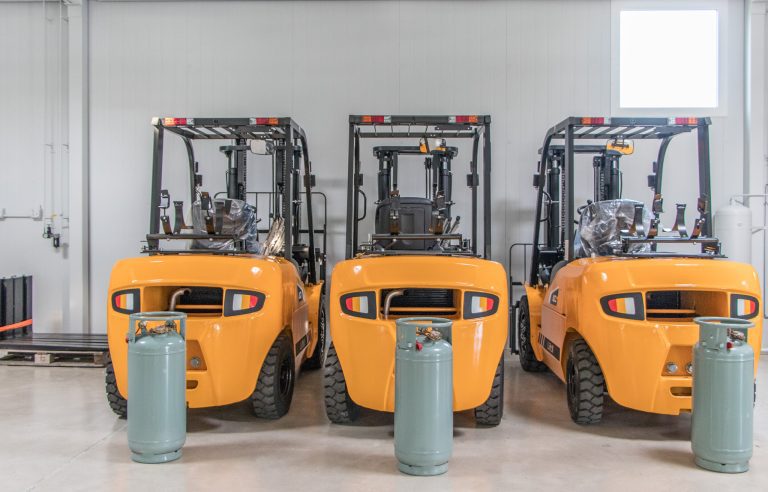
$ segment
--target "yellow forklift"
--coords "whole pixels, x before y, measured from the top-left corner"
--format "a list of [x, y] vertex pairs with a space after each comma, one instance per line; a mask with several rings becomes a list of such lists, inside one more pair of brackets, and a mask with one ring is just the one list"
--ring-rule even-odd
[[[580, 425], [600, 422], [607, 397], [626, 407], [652, 413], [675, 415], [692, 410], [692, 348], [698, 339], [698, 328], [693, 319], [702, 315], [749, 319], [756, 324], [748, 340], [758, 354], [761, 346], [760, 285], [751, 265], [722, 260], [719, 240], [712, 236], [708, 118], [626, 118], [570, 117], [547, 131], [534, 184], [537, 190], [535, 224], [529, 268], [522, 297], [516, 305], [517, 319], [510, 341], [513, 352], [518, 352], [522, 368], [530, 373], [549, 370], [566, 383], [568, 408], [573, 421]], [[668, 145], [677, 135], [696, 132], [698, 155], [698, 215], [690, 231], [685, 222], [686, 204], [677, 203], [674, 225], [665, 229], [660, 221], [663, 210], [662, 181]], [[657, 141], [658, 155], [647, 181], [653, 195], [650, 210], [641, 202], [623, 198], [621, 161], [634, 152], [634, 142]], [[577, 156], [590, 156], [593, 170], [593, 199], [576, 209], [574, 203]], [[510, 278], [510, 286], [522, 285]]]
[[[454, 411], [473, 409], [477, 423], [498, 426], [503, 414], [503, 354], [508, 331], [507, 282], [503, 267], [491, 259], [491, 169], [490, 116], [474, 115], [436, 116], [352, 115], [349, 120], [349, 158], [346, 236], [346, 258], [333, 268], [329, 306], [331, 339], [324, 376], [326, 414], [333, 423], [346, 423], [356, 420], [360, 407], [389, 412], [394, 411], [395, 320], [412, 316], [437, 316], [453, 320], [452, 342], [454, 353]], [[449, 139], [472, 142], [466, 183], [471, 192], [470, 236], [460, 233], [460, 216], [453, 216], [453, 163], [460, 149], [448, 145]], [[361, 225], [368, 212], [368, 200], [364, 192], [361, 149], [364, 139], [410, 144], [372, 147], [377, 164], [377, 198], [372, 205], [374, 228], [367, 241], [360, 241]], [[412, 169], [423, 164], [424, 190], [415, 195], [421, 185], [411, 178], [422, 171]], [[482, 220], [482, 246], [478, 251], [478, 220]], [[411, 179], [403, 179], [400, 172], [409, 165]], [[482, 206], [478, 202], [482, 190]]]
[[[322, 199], [325, 208], [325, 194], [311, 191], [314, 185], [306, 134], [292, 118], [165, 118], [153, 118], [154, 146], [149, 229], [142, 257], [121, 260], [113, 267], [108, 294], [107, 329], [110, 356], [106, 370], [106, 390], [109, 404], [115, 413], [125, 418], [127, 411], [127, 333], [129, 314], [144, 311], [177, 311], [187, 313], [187, 400], [190, 408], [221, 406], [250, 399], [255, 416], [277, 419], [289, 411], [295, 379], [301, 368], [321, 368], [324, 362], [326, 334], [324, 299], [326, 225], [314, 228], [313, 198]], [[181, 187], [191, 200], [188, 207], [181, 200], [173, 201], [174, 221], [167, 212], [172, 203], [167, 182], [183, 174], [184, 168], [168, 168], [163, 161], [166, 134], [180, 138], [186, 150], [188, 175]], [[226, 190], [213, 194], [204, 190], [203, 176], [194, 151], [210, 156], [217, 151], [211, 145], [218, 145]], [[247, 175], [258, 177], [262, 191], [249, 191]], [[260, 156], [259, 168], [247, 164], [250, 155]], [[322, 249], [318, 246], [315, 237], [323, 234]]]

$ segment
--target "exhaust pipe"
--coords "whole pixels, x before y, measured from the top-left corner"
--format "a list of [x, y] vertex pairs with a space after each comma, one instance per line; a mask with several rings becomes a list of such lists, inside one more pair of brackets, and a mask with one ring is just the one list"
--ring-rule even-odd
[[182, 288], [174, 291], [170, 299], [169, 311], [175, 311], [176, 305], [179, 297], [184, 294], [192, 292], [190, 288]]
[[384, 320], [388, 319], [390, 304], [393, 297], [400, 296], [404, 294], [404, 290], [400, 289], [401, 290], [395, 290], [387, 294], [384, 305]]

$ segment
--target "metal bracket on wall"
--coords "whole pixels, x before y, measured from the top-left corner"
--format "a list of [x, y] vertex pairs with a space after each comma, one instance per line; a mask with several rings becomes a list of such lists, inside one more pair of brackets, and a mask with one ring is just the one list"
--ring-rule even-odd
[[42, 206], [38, 206], [38, 208], [32, 208], [28, 214], [11, 214], [7, 213], [5, 208], [0, 208], [0, 220], [11, 219], [23, 219], [42, 220], [43, 216], [43, 211]]

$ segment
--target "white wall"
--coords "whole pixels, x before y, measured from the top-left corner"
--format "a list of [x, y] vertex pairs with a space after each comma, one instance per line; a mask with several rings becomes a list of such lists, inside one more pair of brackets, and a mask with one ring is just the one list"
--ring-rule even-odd
[[62, 180], [67, 175], [65, 149], [60, 122], [53, 115], [60, 105], [56, 68], [58, 32], [60, 27], [57, 12], [45, 9], [42, 3], [0, 3], [0, 117], [0, 208], [13, 218], [0, 219], [0, 277], [30, 274], [34, 276], [34, 328], [43, 331], [80, 331], [81, 327], [65, 327], [65, 320], [68, 316], [68, 290], [67, 247], [54, 249], [50, 240], [42, 240], [43, 221], [30, 219], [33, 209], [37, 214], [42, 207], [45, 219], [57, 215], [59, 224], [64, 213]]
[[[493, 118], [493, 257], [503, 262], [510, 243], [530, 240], [533, 195], [530, 182], [545, 129], [568, 115], [602, 115], [610, 113], [610, 1], [432, 2], [291, 2], [99, 3], [93, 7], [92, 60], [92, 231], [94, 238], [92, 272], [94, 321], [102, 314], [109, 271], [114, 260], [135, 254], [146, 227], [152, 132], [148, 124], [152, 115], [293, 115], [307, 131], [320, 189], [331, 194], [331, 261], [343, 257], [344, 196], [348, 113], [418, 114], [489, 113]], [[712, 128], [713, 188], [715, 207], [741, 189], [741, 2], [732, 1], [729, 16], [729, 84], [728, 117], [716, 119]], [[676, 195], [668, 184], [668, 211], [677, 200], [695, 204], [696, 179], [691, 179], [693, 139], [682, 139], [670, 148], [667, 183], [680, 182], [686, 190]], [[639, 151], [627, 175], [638, 179], [630, 186], [639, 198], [650, 197], [644, 183], [656, 150]]]
[[[609, 115], [611, 107], [611, 4], [609, 0], [522, 1], [208, 2], [91, 2], [90, 37], [90, 269], [92, 331], [103, 332], [106, 288], [111, 267], [120, 258], [137, 255], [148, 224], [152, 131], [149, 123], [152, 116], [220, 116], [291, 115], [307, 130], [319, 188], [330, 195], [331, 262], [343, 257], [348, 113], [416, 114], [489, 113], [493, 118], [493, 257], [506, 263], [506, 249], [510, 243], [531, 240], [534, 197], [531, 180], [545, 129], [569, 115]], [[743, 24], [742, 1], [730, 0], [728, 16], [728, 114], [713, 120], [711, 148], [714, 209], [725, 203], [730, 195], [742, 192]], [[676, 200], [689, 202], [688, 222], [693, 222], [697, 181], [687, 174], [693, 170], [693, 141], [684, 137], [670, 147], [666, 177], [667, 209], [673, 211]], [[651, 194], [644, 185], [656, 148], [639, 150], [627, 164], [626, 194], [648, 200]], [[20, 43], [15, 49], [31, 54], [35, 43]], [[39, 222], [26, 242], [48, 246], [36, 237]], [[59, 282], [59, 276], [38, 274], [41, 281]], [[167, 143], [173, 154], [181, 155], [179, 143]], [[8, 221], [0, 223], [0, 235], [10, 230]], [[673, 193], [672, 181], [681, 184], [681, 193]], [[464, 172], [456, 171], [456, 184], [461, 185]], [[35, 93], [16, 89], [33, 101]], [[512, 268], [519, 273], [522, 263], [517, 258]], [[52, 263], [45, 259], [38, 262], [42, 268]], [[216, 151], [204, 155], [215, 159]]]

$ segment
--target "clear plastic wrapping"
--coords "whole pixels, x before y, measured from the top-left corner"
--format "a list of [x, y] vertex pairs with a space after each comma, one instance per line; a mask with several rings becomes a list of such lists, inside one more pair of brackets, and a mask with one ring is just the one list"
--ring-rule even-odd
[[[615, 255], [622, 251], [622, 230], [626, 236], [634, 221], [635, 205], [642, 202], [624, 199], [619, 199], [591, 203], [583, 209], [574, 243], [575, 256], [583, 257]], [[630, 247], [628, 252], [633, 253], [650, 252], [650, 244], [635, 244]], [[648, 208], [643, 208], [643, 222], [644, 230], [648, 230], [652, 216]]]
[[[224, 205], [224, 210], [220, 234], [226, 236], [236, 236], [237, 240], [230, 239], [202, 240], [192, 240], [191, 249], [203, 249], [227, 251], [236, 249], [235, 241], [242, 243], [244, 251], [259, 252], [257, 220], [255, 208], [244, 201], [235, 199], [228, 200], [216, 199], [213, 204], [213, 209], [209, 212], [215, 221], [215, 208], [217, 204]], [[192, 206], [192, 222], [194, 233], [203, 234], [207, 233], [201, 202], [197, 199]], [[227, 211], [226, 201], [231, 202]]]

